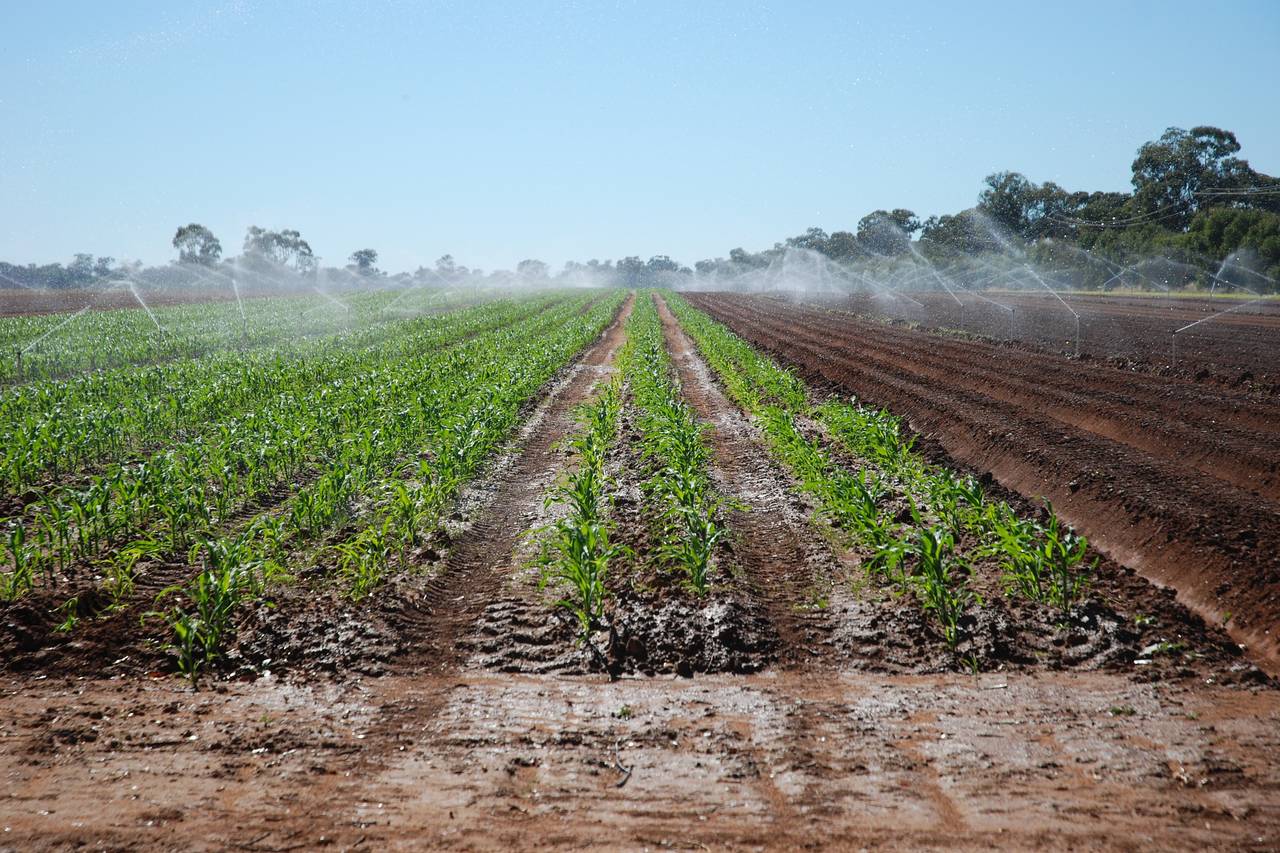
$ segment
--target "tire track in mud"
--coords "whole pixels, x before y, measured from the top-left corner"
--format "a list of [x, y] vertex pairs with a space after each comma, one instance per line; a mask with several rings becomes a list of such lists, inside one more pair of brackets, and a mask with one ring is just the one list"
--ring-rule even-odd
[[826, 579], [817, 576], [812, 564], [825, 558], [834, 561], [825, 542], [794, 509], [786, 488], [787, 478], [780, 473], [754, 434], [754, 429], [719, 388], [706, 365], [664, 301], [655, 295], [668, 349], [679, 378], [682, 394], [703, 421], [712, 424], [710, 439], [714, 462], [713, 478], [722, 493], [747, 505], [747, 510], [734, 509], [727, 514], [734, 558], [742, 573], [741, 580], [752, 599], [760, 604], [778, 640], [777, 661], [784, 666], [803, 666], [830, 657], [834, 627], [828, 613], [813, 606]]
[[392, 666], [408, 670], [444, 672], [457, 668], [466, 656], [459, 642], [500, 592], [508, 574], [510, 558], [525, 528], [524, 519], [535, 510], [544, 495], [544, 473], [562, 463], [554, 448], [575, 428], [574, 412], [602, 379], [625, 339], [624, 325], [636, 297], [629, 296], [611, 325], [570, 370], [569, 376], [527, 423], [516, 458], [500, 472], [491, 499], [474, 524], [463, 533], [450, 552], [440, 573], [426, 584], [416, 599], [403, 608], [394, 620], [401, 635], [414, 638], [409, 651]]
[[817, 343], [806, 340], [790, 307], [769, 301], [773, 321], [756, 312], [726, 310], [726, 306], [753, 302], [725, 295], [714, 300], [696, 297], [693, 301], [759, 347], [792, 364], [809, 380], [847, 390], [907, 417], [915, 430], [937, 440], [950, 457], [995, 475], [1004, 484], [1026, 496], [1047, 495], [1063, 515], [1117, 561], [1142, 572], [1151, 580], [1173, 586], [1184, 600], [1212, 623], [1222, 624], [1228, 612], [1235, 614], [1226, 628], [1239, 642], [1248, 643], [1260, 664], [1274, 672], [1280, 663], [1280, 638], [1274, 635], [1280, 615], [1280, 516], [1275, 505], [1167, 460], [1158, 460], [1120, 443], [1067, 427], [1044, 414], [1023, 410], [1002, 400], [998, 389], [971, 392], [946, 378], [921, 378], [912, 367], [932, 343], [933, 336], [917, 332], [915, 348], [902, 347], [893, 360], [880, 364], [861, 357], [864, 347], [875, 352], [877, 330], [850, 323], [849, 334]]

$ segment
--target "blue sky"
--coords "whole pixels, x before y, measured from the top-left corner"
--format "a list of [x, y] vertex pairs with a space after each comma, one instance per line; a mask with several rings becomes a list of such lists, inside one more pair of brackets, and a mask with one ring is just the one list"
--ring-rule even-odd
[[168, 242], [179, 223], [202, 221], [235, 253], [248, 225], [298, 228], [326, 263], [341, 264], [356, 247], [377, 247], [385, 270], [413, 269], [449, 251], [461, 262], [492, 270], [532, 256], [551, 262], [667, 253], [687, 263], [741, 246], [759, 249], [812, 225], [849, 230], [871, 209], [904, 206], [924, 216], [971, 206], [987, 173], [1008, 168], [1073, 189], [1126, 189], [1134, 150], [1169, 126], [1219, 125], [1237, 132], [1255, 169], [1280, 174], [1280, 3], [756, 3], [214, 2], [12, 2], [0, 3], [0, 200], [0, 258], [14, 262], [67, 260], [76, 250], [161, 263], [175, 256]]

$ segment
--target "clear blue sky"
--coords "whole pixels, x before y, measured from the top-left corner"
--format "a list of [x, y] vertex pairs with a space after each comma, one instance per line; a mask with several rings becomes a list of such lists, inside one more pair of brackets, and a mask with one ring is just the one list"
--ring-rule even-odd
[[298, 228], [326, 263], [341, 264], [356, 247], [379, 248], [384, 270], [410, 269], [450, 251], [461, 262], [491, 270], [534, 256], [550, 262], [667, 253], [687, 263], [740, 246], [759, 249], [812, 225], [848, 229], [873, 208], [907, 206], [923, 216], [972, 205], [985, 174], [1007, 168], [1075, 189], [1126, 189], [1134, 150], [1169, 127], [1214, 124], [1236, 131], [1254, 168], [1280, 174], [1280, 3], [802, 3], [266, 2], [4, 0], [0, 7], [0, 258], [14, 262], [67, 260], [75, 250], [162, 263], [175, 255], [168, 242], [177, 225], [196, 220], [214, 229], [230, 254], [238, 252], [246, 225]]

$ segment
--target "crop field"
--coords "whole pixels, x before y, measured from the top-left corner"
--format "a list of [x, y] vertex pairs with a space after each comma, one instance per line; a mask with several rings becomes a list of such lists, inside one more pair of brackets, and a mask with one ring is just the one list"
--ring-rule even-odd
[[[1267, 849], [1280, 844], [1280, 404], [1280, 316], [1272, 304], [1232, 312], [1219, 330], [1180, 341], [1180, 364], [1160, 365], [1160, 336], [1221, 309], [1217, 303], [1078, 299], [1090, 312], [1077, 358], [1045, 300], [1015, 295], [1017, 327], [1004, 309], [967, 307], [963, 319], [922, 293], [921, 316], [897, 323], [859, 299], [586, 288], [519, 292], [343, 292], [47, 313], [20, 304], [0, 320], [0, 772], [5, 782], [0, 849], [159, 848], [260, 850], [602, 846], [626, 849], [828, 845], [833, 847]], [[1108, 350], [1112, 332], [1147, 348], [1125, 360]]]

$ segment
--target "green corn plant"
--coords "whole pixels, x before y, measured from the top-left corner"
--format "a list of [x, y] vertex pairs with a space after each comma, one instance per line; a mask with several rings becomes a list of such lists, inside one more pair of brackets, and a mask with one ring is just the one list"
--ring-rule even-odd
[[565, 504], [569, 514], [551, 525], [550, 535], [544, 543], [540, 559], [542, 567], [541, 586], [557, 581], [568, 593], [555, 605], [569, 610], [577, 621], [580, 638], [584, 643], [601, 624], [607, 597], [606, 580], [611, 562], [631, 552], [611, 539], [611, 526], [607, 518], [604, 468], [605, 454], [615, 438], [621, 406], [621, 394], [618, 381], [609, 384], [594, 403], [579, 409], [576, 417], [585, 428], [570, 438], [567, 443], [577, 456], [577, 466], [547, 498], [547, 505]]
[[954, 554], [954, 540], [950, 533], [932, 528], [923, 528], [918, 533], [912, 548], [918, 563], [911, 582], [925, 610], [933, 613], [939, 624], [948, 648], [955, 650], [960, 638], [959, 622], [966, 608], [975, 599], [967, 586], [963, 568]]
[[658, 559], [683, 571], [689, 587], [698, 595], [706, 594], [714, 550], [724, 533], [718, 517], [721, 504], [714, 496], [706, 471], [711, 457], [705, 438], [706, 427], [683, 399], [671, 377], [673, 369], [667, 354], [656, 306], [652, 298], [639, 299], [627, 326], [629, 338], [619, 360], [637, 406], [642, 455], [648, 468], [644, 489], [646, 500], [655, 510]]
[[8, 551], [10, 568], [8, 572], [0, 575], [0, 599], [11, 601], [33, 588], [37, 558], [34, 551], [26, 544], [24, 527], [19, 523], [11, 528], [3, 541]]
[[204, 567], [188, 585], [169, 588], [161, 592], [156, 601], [178, 596], [182, 602], [157, 614], [165, 620], [171, 631], [170, 648], [174, 654], [179, 669], [197, 689], [201, 672], [222, 657], [234, 628], [234, 615], [242, 601], [259, 589], [247, 535], [233, 540], [210, 540], [193, 547], [190, 557], [193, 563], [203, 554]]
[[553, 580], [561, 582], [569, 589], [569, 594], [557, 601], [557, 605], [570, 611], [577, 620], [580, 636], [584, 640], [601, 625], [607, 594], [605, 583], [610, 562], [628, 553], [626, 548], [610, 541], [608, 525], [602, 522], [571, 517], [556, 524], [551, 537], [546, 546], [542, 560], [546, 570], [543, 575], [543, 584]]
[[1008, 511], [997, 516], [996, 524], [1005, 570], [1006, 589], [1031, 599], [1048, 602], [1067, 612], [1074, 605], [1087, 585], [1089, 575], [1097, 563], [1085, 564], [1089, 542], [1061, 523], [1049, 502], [1045, 501], [1048, 519], [1044, 526], [1022, 521]]
[[152, 538], [145, 538], [130, 543], [122, 548], [106, 565], [106, 576], [103, 586], [110, 599], [111, 607], [119, 607], [124, 600], [133, 594], [135, 586], [135, 572], [137, 564], [143, 559], [162, 555], [166, 550], [165, 542]]
[[380, 583], [388, 568], [395, 549], [394, 520], [388, 517], [381, 524], [367, 527], [353, 539], [334, 546], [338, 556], [338, 571], [345, 581], [350, 596], [357, 601], [364, 598]]

